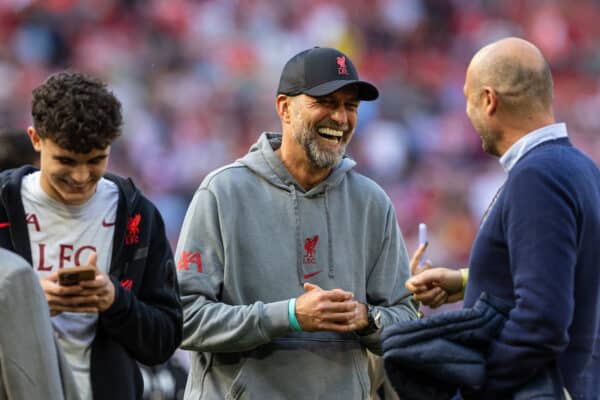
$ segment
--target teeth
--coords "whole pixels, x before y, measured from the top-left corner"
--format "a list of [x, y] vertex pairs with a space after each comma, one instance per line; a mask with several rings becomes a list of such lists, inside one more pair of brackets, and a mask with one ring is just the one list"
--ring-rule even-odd
[[331, 136], [340, 137], [344, 136], [343, 135], [343, 131], [339, 130], [332, 129], [330, 128], [324, 127], [318, 129], [319, 133]]

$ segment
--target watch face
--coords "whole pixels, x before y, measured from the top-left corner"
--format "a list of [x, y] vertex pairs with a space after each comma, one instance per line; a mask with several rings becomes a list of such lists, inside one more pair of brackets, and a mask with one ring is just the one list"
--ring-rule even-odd
[[377, 329], [381, 328], [381, 314], [379, 310], [376, 310], [373, 318], [375, 326], [377, 327]]
[[369, 328], [371, 328], [375, 330], [379, 329], [381, 326], [381, 315], [380, 311], [373, 307], [369, 306], [368, 309], [368, 316]]

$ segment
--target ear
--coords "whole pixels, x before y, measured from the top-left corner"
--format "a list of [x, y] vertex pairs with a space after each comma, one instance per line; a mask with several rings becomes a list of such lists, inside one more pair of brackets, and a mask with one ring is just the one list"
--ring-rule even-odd
[[41, 150], [41, 145], [42, 139], [37, 133], [34, 127], [30, 126], [27, 130], [27, 132], [33, 147], [35, 151], [40, 152]]
[[291, 120], [291, 99], [289, 96], [279, 94], [276, 99], [276, 109], [279, 116], [283, 124], [289, 124]]
[[482, 89], [484, 89], [484, 100], [483, 104], [485, 113], [489, 116], [496, 114], [498, 103], [498, 97], [496, 91], [492, 87], [486, 86]]

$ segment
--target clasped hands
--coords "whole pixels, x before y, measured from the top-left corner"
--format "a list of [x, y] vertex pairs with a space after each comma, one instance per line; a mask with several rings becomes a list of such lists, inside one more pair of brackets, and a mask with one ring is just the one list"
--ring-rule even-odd
[[355, 300], [353, 293], [339, 289], [325, 290], [316, 285], [309, 283], [304, 283], [304, 287], [305, 293], [300, 296], [296, 299], [296, 318], [301, 327], [305, 331], [323, 331], [348, 332], [362, 329], [368, 325], [367, 309], [366, 305]]

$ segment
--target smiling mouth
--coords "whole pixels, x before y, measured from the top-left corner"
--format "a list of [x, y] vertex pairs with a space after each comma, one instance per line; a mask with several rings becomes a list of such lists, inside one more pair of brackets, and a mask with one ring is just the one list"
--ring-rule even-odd
[[73, 184], [65, 181], [64, 183], [67, 189], [71, 192], [80, 192], [84, 191], [87, 186], [87, 184], [82, 184], [84, 185], [78, 184]]
[[80, 193], [85, 191], [85, 187], [73, 186], [69, 186], [68, 188], [69, 192], [74, 193]]
[[343, 131], [325, 127], [323, 127], [318, 129], [318, 134], [323, 138], [328, 141], [336, 143], [340, 143], [342, 139], [343, 135]]

